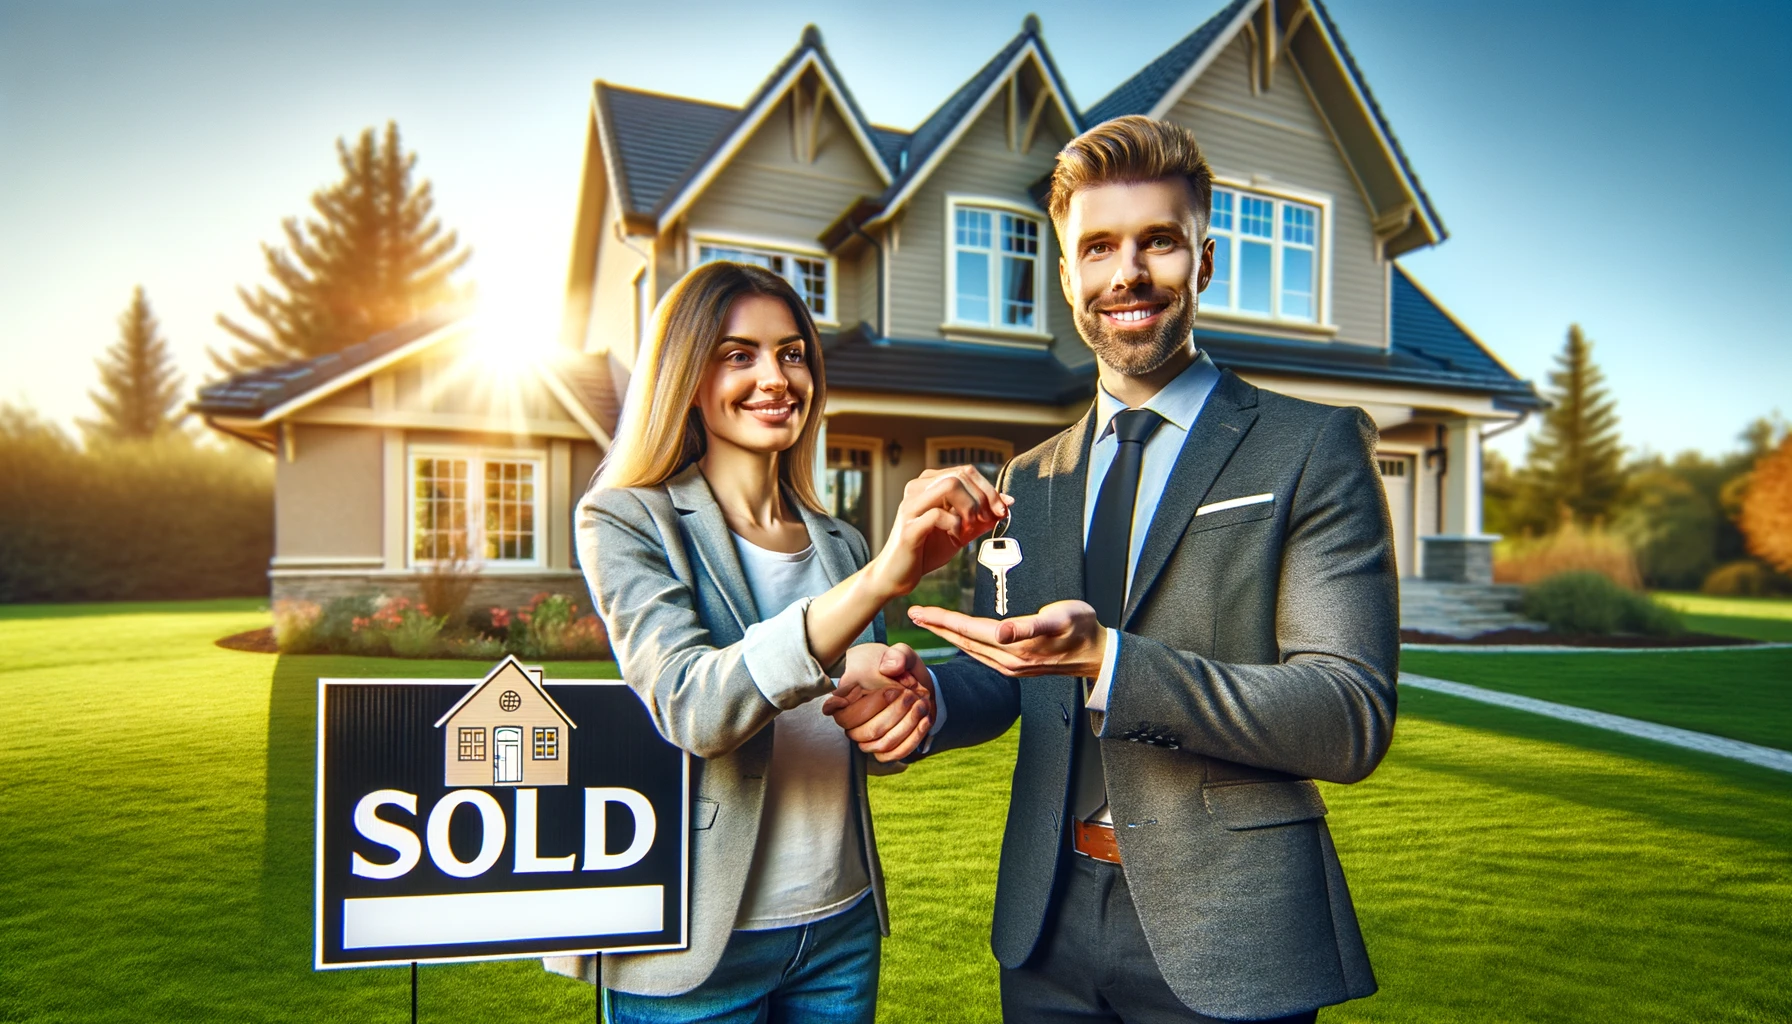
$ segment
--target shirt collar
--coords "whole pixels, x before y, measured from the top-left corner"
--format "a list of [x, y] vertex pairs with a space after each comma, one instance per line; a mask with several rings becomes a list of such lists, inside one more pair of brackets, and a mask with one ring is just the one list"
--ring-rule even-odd
[[[1186, 433], [1190, 430], [1206, 399], [1219, 379], [1220, 373], [1208, 354], [1202, 351], [1193, 363], [1144, 403], [1142, 407], [1158, 413], [1169, 424]], [[1111, 433], [1114, 415], [1127, 408], [1124, 403], [1107, 392], [1097, 379], [1096, 414], [1100, 428], [1095, 438], [1099, 441]]]

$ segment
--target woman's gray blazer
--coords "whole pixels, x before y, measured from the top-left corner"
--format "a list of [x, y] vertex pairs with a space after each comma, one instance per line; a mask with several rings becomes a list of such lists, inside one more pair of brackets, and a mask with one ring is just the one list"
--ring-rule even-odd
[[[581, 499], [575, 516], [579, 558], [625, 680], [641, 698], [663, 737], [694, 755], [689, 946], [683, 951], [603, 955], [600, 982], [610, 988], [642, 995], [676, 995], [696, 987], [713, 972], [733, 928], [758, 837], [775, 731], [767, 727], [778, 714], [832, 691], [834, 683], [809, 653], [805, 625], [806, 599], [764, 620], [756, 608], [729, 530], [705, 478], [694, 464], [658, 488], [592, 489]], [[830, 583], [839, 583], [869, 560], [866, 542], [854, 527], [802, 508], [804, 522]], [[888, 935], [887, 909], [866, 792], [867, 756], [855, 750], [850, 758], [865, 860], [881, 928]], [[595, 982], [592, 956], [547, 958], [548, 969]], [[881, 614], [855, 642], [884, 640]]]

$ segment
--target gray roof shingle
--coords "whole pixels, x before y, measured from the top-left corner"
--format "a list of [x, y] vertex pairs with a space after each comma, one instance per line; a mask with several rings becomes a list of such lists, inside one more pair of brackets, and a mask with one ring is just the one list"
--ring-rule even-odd
[[202, 386], [189, 409], [201, 415], [258, 418], [288, 401], [324, 385], [346, 373], [382, 357], [450, 323], [456, 314], [446, 311], [429, 314], [341, 350], [301, 360], [257, 368]]
[[1215, 41], [1220, 33], [1251, 0], [1233, 0], [1228, 5], [1085, 111], [1084, 121], [1090, 127], [1123, 115], [1146, 114]]
[[646, 214], [656, 209], [721, 142], [739, 119], [739, 108], [630, 89], [600, 82], [596, 86], [599, 102], [604, 105], [631, 212]]

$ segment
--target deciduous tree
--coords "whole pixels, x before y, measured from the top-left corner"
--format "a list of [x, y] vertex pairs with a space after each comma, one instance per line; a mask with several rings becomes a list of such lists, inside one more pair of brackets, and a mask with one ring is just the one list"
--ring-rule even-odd
[[1743, 496], [1739, 524], [1752, 553], [1784, 574], [1792, 575], [1792, 434], [1782, 439], [1778, 447], [1756, 463]]
[[472, 255], [435, 217], [432, 189], [428, 180], [413, 180], [417, 154], [403, 151], [396, 123], [388, 123], [382, 137], [366, 128], [352, 147], [340, 138], [336, 142], [343, 178], [312, 196], [314, 215], [301, 224], [297, 217], [283, 221], [287, 247], [262, 246], [273, 286], [258, 286], [253, 293], [239, 286], [238, 295], [259, 327], [245, 326], [220, 313], [217, 322], [239, 340], [235, 350], [210, 353], [216, 365], [227, 372], [333, 352], [413, 319], [425, 311], [460, 297], [450, 278]]
[[100, 389], [89, 393], [98, 411], [98, 419], [79, 421], [88, 437], [103, 440], [140, 440], [158, 436], [173, 430], [182, 418], [182, 378], [141, 286], [134, 289], [130, 304], [118, 319], [119, 338], [96, 363], [100, 376]]

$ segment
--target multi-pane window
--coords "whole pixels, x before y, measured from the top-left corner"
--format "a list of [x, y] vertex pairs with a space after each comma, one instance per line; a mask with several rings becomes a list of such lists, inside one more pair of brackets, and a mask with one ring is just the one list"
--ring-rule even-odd
[[532, 733], [533, 745], [533, 759], [542, 760], [553, 760], [558, 758], [558, 729], [554, 727], [533, 727]]
[[828, 302], [828, 263], [825, 257], [809, 257], [771, 250], [732, 245], [704, 243], [698, 246], [698, 264], [723, 260], [744, 263], [764, 268], [786, 279], [800, 296], [816, 319], [826, 321], [831, 320]]
[[421, 562], [471, 557], [468, 542], [468, 460], [453, 458], [419, 458], [414, 461], [415, 504], [414, 510], [413, 558]]
[[1316, 206], [1232, 189], [1215, 188], [1208, 234], [1215, 240], [1215, 273], [1201, 300], [1206, 308], [1236, 311], [1280, 319], [1314, 322], [1319, 319], [1318, 291], [1320, 216]]
[[484, 761], [486, 757], [486, 730], [482, 727], [459, 727], [458, 732], [458, 759], [464, 761]]
[[411, 557], [413, 564], [459, 559], [492, 563], [531, 563], [538, 562], [542, 464], [540, 459], [496, 456], [468, 453], [413, 454], [412, 469]]
[[955, 323], [1032, 331], [1038, 328], [1041, 221], [1026, 215], [955, 204], [953, 212], [951, 320]]

